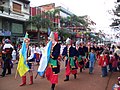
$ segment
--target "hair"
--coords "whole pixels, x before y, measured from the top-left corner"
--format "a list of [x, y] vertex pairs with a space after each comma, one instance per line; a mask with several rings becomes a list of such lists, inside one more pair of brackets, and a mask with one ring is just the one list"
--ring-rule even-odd
[[114, 52], [110, 51], [110, 55], [111, 54]]
[[117, 53], [114, 53], [114, 55], [116, 60], [119, 59], [119, 55], [118, 57]]

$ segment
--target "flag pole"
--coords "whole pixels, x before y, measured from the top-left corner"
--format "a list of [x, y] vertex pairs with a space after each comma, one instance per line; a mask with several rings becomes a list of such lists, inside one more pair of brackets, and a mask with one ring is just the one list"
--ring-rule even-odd
[[38, 74], [38, 72], [35, 77], [35, 80], [37, 78]]
[[18, 75], [18, 72], [16, 68], [15, 79], [16, 79]]

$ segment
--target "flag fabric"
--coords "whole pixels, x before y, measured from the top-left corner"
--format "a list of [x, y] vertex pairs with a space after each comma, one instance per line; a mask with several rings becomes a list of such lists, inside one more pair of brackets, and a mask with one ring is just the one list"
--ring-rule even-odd
[[49, 41], [46, 46], [42, 52], [42, 56], [40, 62], [40, 64], [38, 68], [38, 71], [37, 71], [40, 76], [43, 76], [44, 73], [48, 64], [50, 58], [50, 54], [52, 45], [52, 41]]
[[[23, 40], [22, 47], [19, 53], [20, 53], [19, 58], [18, 66], [17, 67], [17, 71], [18, 71], [20, 76], [22, 77], [25, 73], [29, 71], [29, 67], [28, 67], [26, 59], [27, 59], [27, 51], [26, 44]], [[26, 33], [25, 38], [27, 38], [27, 34]]]
[[48, 28], [48, 36], [49, 36], [51, 32], [50, 28]]

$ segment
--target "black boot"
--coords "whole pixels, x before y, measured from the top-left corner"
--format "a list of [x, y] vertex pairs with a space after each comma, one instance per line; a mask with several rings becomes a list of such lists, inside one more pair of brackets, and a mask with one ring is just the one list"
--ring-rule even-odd
[[76, 79], [76, 74], [74, 74], [74, 79]]
[[80, 72], [82, 72], [82, 68], [80, 68]]
[[54, 90], [55, 86], [55, 84], [52, 84], [51, 89], [52, 90]]
[[69, 76], [66, 76], [66, 79], [63, 81], [69, 81]]

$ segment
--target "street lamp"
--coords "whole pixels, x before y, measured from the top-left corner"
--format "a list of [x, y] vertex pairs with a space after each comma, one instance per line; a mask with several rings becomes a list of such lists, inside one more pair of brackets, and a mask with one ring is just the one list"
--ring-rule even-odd
[[59, 13], [56, 13], [55, 16], [55, 24], [56, 22], [55, 27], [58, 28], [59, 23], [58, 19], [59, 21]]

